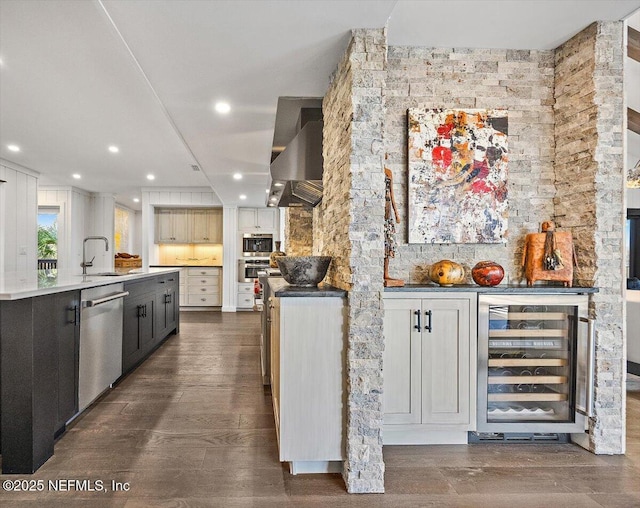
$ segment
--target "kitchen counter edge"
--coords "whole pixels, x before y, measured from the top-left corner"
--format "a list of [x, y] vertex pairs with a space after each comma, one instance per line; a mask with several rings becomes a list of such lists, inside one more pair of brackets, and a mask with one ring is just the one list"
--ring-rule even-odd
[[269, 277], [268, 282], [272, 290], [275, 297], [346, 297], [347, 291], [326, 284], [322, 284], [316, 287], [299, 287], [290, 285], [281, 277]]
[[179, 273], [179, 268], [150, 268], [146, 270], [142, 269], [138, 271], [117, 276], [100, 276], [89, 274], [86, 277], [82, 275], [62, 275], [53, 280], [48, 280], [49, 286], [40, 286], [37, 270], [25, 273], [12, 273], [8, 276], [4, 274], [0, 275], [0, 301], [16, 300], [41, 296], [75, 290], [79, 290], [125, 282], [130, 282], [169, 273]]
[[401, 292], [473, 292], [495, 294], [516, 294], [520, 293], [553, 294], [563, 293], [566, 294], [587, 294], [600, 292], [597, 287], [575, 287], [553, 286], [552, 285], [544, 286], [508, 285], [486, 286], [481, 286], [473, 284], [463, 284], [451, 286], [441, 286], [434, 284], [409, 284], [399, 287], [384, 287], [384, 293]]

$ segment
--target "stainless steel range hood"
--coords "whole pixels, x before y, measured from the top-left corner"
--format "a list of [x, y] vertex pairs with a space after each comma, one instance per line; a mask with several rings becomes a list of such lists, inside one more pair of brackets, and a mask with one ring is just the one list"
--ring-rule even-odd
[[270, 200], [277, 198], [277, 206], [281, 207], [296, 206], [315, 206], [322, 200], [322, 174], [323, 170], [322, 139], [323, 121], [311, 121], [306, 123], [285, 149], [272, 163], [270, 167], [272, 186], [270, 193]]

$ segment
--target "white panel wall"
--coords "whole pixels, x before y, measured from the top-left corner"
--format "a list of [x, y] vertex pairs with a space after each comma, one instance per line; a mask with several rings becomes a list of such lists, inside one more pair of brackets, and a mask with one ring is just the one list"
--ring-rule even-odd
[[87, 258], [91, 259], [95, 256], [90, 272], [114, 271], [114, 263], [115, 209], [115, 199], [113, 195], [100, 193], [91, 195], [91, 228], [88, 236], [103, 236], [107, 238], [108, 242], [108, 250], [105, 250], [105, 242], [98, 240], [89, 240], [86, 245]]
[[0, 169], [0, 179], [7, 183], [0, 183], [0, 273], [15, 271], [35, 270], [37, 266], [37, 186], [38, 174], [27, 169], [1, 160]]

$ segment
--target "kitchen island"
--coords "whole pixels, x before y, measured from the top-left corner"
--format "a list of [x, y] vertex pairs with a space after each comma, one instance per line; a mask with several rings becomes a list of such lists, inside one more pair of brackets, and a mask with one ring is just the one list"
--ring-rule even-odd
[[[33, 473], [53, 454], [54, 438], [65, 430], [68, 423], [123, 374], [141, 362], [170, 334], [180, 330], [177, 310], [179, 274], [177, 269], [148, 269], [127, 273], [85, 276], [47, 270], [0, 274], [0, 441], [3, 473]], [[103, 377], [93, 376], [97, 372], [105, 372]]]
[[281, 278], [267, 278], [272, 295], [266, 303], [269, 312], [271, 341], [270, 346], [271, 367], [270, 372], [272, 396], [280, 462], [288, 462], [291, 474], [341, 472], [346, 440], [344, 426], [345, 419], [343, 367], [346, 351], [345, 325], [346, 321], [346, 291], [330, 286], [323, 286], [307, 288], [290, 286]]

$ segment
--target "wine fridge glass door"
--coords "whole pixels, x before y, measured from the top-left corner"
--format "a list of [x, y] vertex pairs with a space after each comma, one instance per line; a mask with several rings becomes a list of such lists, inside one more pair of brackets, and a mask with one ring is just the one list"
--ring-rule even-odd
[[479, 317], [479, 395], [478, 399], [479, 429], [502, 431], [511, 427], [514, 432], [539, 432], [549, 423], [549, 432], [558, 431], [553, 425], [561, 424], [581, 426], [585, 421], [578, 412], [578, 395], [584, 393], [583, 385], [588, 377], [579, 366], [579, 352], [583, 345], [583, 331], [580, 319], [586, 311], [586, 298], [576, 299], [575, 295], [551, 296], [541, 297], [537, 296], [499, 297], [481, 297]]

